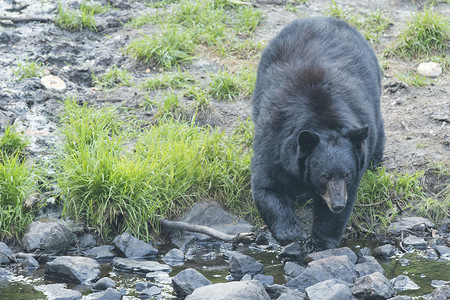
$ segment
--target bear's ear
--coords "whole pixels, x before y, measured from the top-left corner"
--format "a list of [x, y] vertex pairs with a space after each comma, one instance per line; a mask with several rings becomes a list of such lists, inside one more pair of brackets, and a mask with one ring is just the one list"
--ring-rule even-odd
[[303, 154], [309, 153], [318, 143], [319, 142], [319, 138], [317, 134], [311, 132], [306, 130], [304, 130], [299, 133], [298, 138], [298, 143], [300, 150]]
[[369, 127], [367, 124], [363, 126], [364, 127], [353, 129], [349, 129], [347, 135], [350, 141], [357, 144], [361, 144], [368, 136], [369, 132]]

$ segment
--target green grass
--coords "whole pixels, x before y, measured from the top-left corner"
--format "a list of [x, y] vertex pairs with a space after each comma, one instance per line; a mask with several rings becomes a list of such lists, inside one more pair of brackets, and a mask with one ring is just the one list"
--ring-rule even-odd
[[262, 10], [253, 8], [252, 6], [241, 6], [237, 7], [236, 12], [237, 10], [236, 18], [235, 29], [238, 34], [249, 35], [254, 32], [259, 24], [261, 23], [263, 16]]
[[17, 131], [15, 126], [7, 126], [4, 134], [0, 138], [0, 152], [3, 157], [9, 157], [17, 154], [20, 159], [23, 159], [25, 155], [25, 150], [29, 143], [29, 141], [25, 138], [23, 133]]
[[140, 87], [147, 90], [166, 89], [170, 88], [175, 89], [182, 88], [190, 85], [195, 84], [195, 80], [192, 75], [186, 72], [182, 72], [174, 72], [164, 73], [154, 77], [147, 79]]
[[[167, 218], [181, 213], [195, 202], [204, 199], [214, 199], [243, 216], [256, 212], [251, 203], [249, 183], [250, 177], [250, 151], [222, 131], [202, 128], [168, 119], [163, 122], [159, 122], [138, 135], [134, 134], [129, 125], [117, 123], [117, 110], [92, 108], [85, 106], [77, 107], [76, 102], [70, 99], [65, 102], [65, 112], [62, 118], [62, 132], [65, 137], [65, 143], [58, 161], [58, 180], [66, 200], [64, 213], [73, 218], [85, 220], [87, 226], [93, 228], [107, 240], [119, 232], [126, 231], [144, 240], [149, 240], [154, 232], [159, 230], [157, 220], [162, 217]], [[74, 142], [72, 137], [78, 137]]]
[[170, 27], [155, 37], [150, 37], [144, 34], [141, 38], [131, 41], [126, 50], [126, 52], [135, 58], [147, 64], [154, 64], [165, 68], [169, 68], [194, 59], [194, 50], [195, 46], [192, 41], [191, 36], [186, 32], [175, 27]]
[[353, 213], [350, 220], [351, 227], [360, 229], [364, 228], [375, 233], [380, 233], [385, 230], [394, 219], [400, 212], [400, 210], [412, 210], [413, 204], [423, 200], [426, 196], [421, 185], [420, 179], [423, 174], [422, 172], [417, 172], [412, 174], [392, 172], [388, 172], [384, 167], [379, 167], [375, 172], [368, 170], [364, 176], [359, 187], [357, 199]]
[[98, 86], [105, 89], [112, 88], [118, 86], [130, 86], [132, 85], [131, 81], [132, 77], [128, 71], [117, 68], [115, 64], [107, 70], [104, 74], [98, 77], [92, 72], [92, 77], [94, 85]]
[[446, 17], [437, 13], [433, 12], [433, 7], [429, 7], [415, 14], [408, 23], [405, 29], [401, 32], [392, 45], [385, 50], [385, 55], [397, 55], [409, 59], [427, 57], [436, 55], [441, 57], [445, 57], [446, 50], [448, 50], [449, 36], [450, 32], [449, 21]]
[[197, 86], [191, 86], [185, 91], [184, 96], [185, 96], [190, 99], [195, 101], [195, 105], [194, 106], [198, 109], [203, 110], [210, 106], [210, 100], [207, 94], [203, 89]]
[[67, 29], [73, 31], [81, 31], [85, 28], [96, 31], [97, 29], [96, 23], [94, 15], [105, 11], [108, 7], [103, 7], [99, 4], [93, 2], [83, 1], [80, 5], [80, 9], [72, 9], [67, 6], [63, 6], [60, 1], [58, 4], [58, 10], [57, 15], [55, 19], [55, 23], [62, 29]]
[[396, 74], [395, 73], [395, 77], [402, 82], [403, 82], [410, 86], [415, 87], [420, 87], [429, 85], [432, 81], [428, 78], [415, 72], [416, 71], [410, 71], [405, 74], [400, 73]]
[[37, 60], [34, 61], [27, 58], [25, 61], [17, 61], [17, 68], [13, 68], [12, 70], [14, 75], [16, 76], [18, 81], [21, 81], [27, 78], [39, 77], [39, 78], [43, 76], [45, 72], [45, 65]]
[[247, 99], [251, 97], [256, 79], [256, 73], [247, 69], [244, 69], [239, 72], [235, 74], [227, 72], [227, 70], [220, 70], [218, 73], [210, 75], [212, 80], [208, 87], [208, 91], [211, 96], [216, 99], [222, 101], [231, 101], [235, 100], [240, 96]]
[[127, 26], [137, 29], [140, 28], [145, 25], [150, 23], [155, 23], [158, 19], [158, 17], [152, 14], [143, 14], [133, 18], [124, 25]]

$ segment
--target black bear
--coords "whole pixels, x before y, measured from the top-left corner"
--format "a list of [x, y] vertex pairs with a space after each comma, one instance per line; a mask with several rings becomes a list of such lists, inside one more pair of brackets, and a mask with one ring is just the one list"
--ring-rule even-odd
[[[252, 196], [261, 216], [276, 239], [283, 245], [295, 241], [307, 241], [316, 250], [335, 248], [339, 245], [354, 205], [360, 181], [367, 168], [374, 167], [379, 164], [382, 158], [385, 138], [383, 121], [380, 110], [381, 76], [376, 56], [368, 43], [360, 33], [343, 21], [331, 18], [315, 17], [295, 21], [283, 29], [269, 44], [263, 53], [258, 67], [256, 83], [252, 101], [253, 105], [252, 117], [255, 125], [252, 165]], [[296, 200], [313, 199], [313, 209], [314, 215], [311, 240], [306, 238], [293, 207]]]

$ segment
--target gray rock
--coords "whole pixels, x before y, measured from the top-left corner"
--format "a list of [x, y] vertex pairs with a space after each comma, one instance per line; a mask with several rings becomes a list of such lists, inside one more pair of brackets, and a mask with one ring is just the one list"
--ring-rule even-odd
[[[243, 232], [249, 232], [253, 231], [253, 226], [249, 223], [232, 214], [227, 212], [216, 202], [206, 201], [208, 202], [200, 202], [195, 204], [182, 220], [184, 222], [191, 224], [204, 225], [228, 234], [235, 234]], [[195, 235], [198, 240], [208, 240], [212, 237], [198, 233], [188, 233], [191, 235]]]
[[29, 252], [39, 249], [45, 253], [57, 254], [64, 253], [68, 250], [70, 246], [75, 245], [76, 241], [76, 237], [67, 227], [66, 222], [54, 219], [41, 219], [41, 220], [34, 222], [29, 225], [25, 234], [22, 240], [24, 249]]
[[233, 277], [238, 280], [242, 278], [245, 274], [249, 274], [253, 276], [263, 272], [264, 268], [263, 264], [262, 264], [251, 257], [238, 252], [237, 252], [231, 257], [229, 265], [230, 267], [230, 272]]
[[273, 285], [274, 281], [274, 277], [270, 275], [258, 274], [257, 274], [252, 278], [255, 280], [257, 280], [265, 286], [266, 285]]
[[92, 234], [86, 234], [82, 235], [79, 241], [79, 244], [81, 248], [94, 247], [96, 246], [96, 242], [95, 239]]
[[336, 256], [344, 255], [347, 256], [350, 261], [354, 264], [355, 264], [357, 260], [357, 256], [350, 248], [346, 247], [331, 249], [330, 249], [322, 251], [309, 254], [305, 257], [305, 262], [309, 262], [329, 257]]
[[192, 245], [195, 241], [196, 240], [195, 236], [187, 234], [184, 235], [172, 238], [172, 244], [176, 245], [181, 251], [185, 251], [189, 245]]
[[432, 280], [431, 283], [430, 283], [433, 288], [438, 288], [443, 286], [447, 284], [448, 282], [450, 285], [450, 282], [449, 282], [442, 280]]
[[88, 257], [93, 258], [99, 260], [105, 260], [112, 259], [117, 256], [117, 253], [114, 251], [115, 247], [110, 245], [102, 245], [104, 246], [100, 246], [89, 249], [85, 254]]
[[13, 275], [14, 274], [9, 271], [3, 268], [0, 268], [0, 282], [4, 282], [9, 280]]
[[351, 290], [354, 296], [358, 299], [387, 299], [393, 296], [395, 292], [392, 286], [387, 278], [383, 274], [376, 272], [369, 275], [364, 276], [357, 279], [356, 280]]
[[438, 252], [439, 256], [441, 259], [450, 260], [450, 248], [444, 245], [439, 245], [435, 247], [435, 250]]
[[138, 281], [140, 282], [136, 282], [135, 285], [135, 290], [140, 292], [141, 291], [147, 288], [148, 288], [148, 283], [146, 282]]
[[165, 263], [171, 266], [179, 266], [184, 264], [184, 253], [179, 249], [174, 248], [167, 252], [165, 256], [162, 259]]
[[5, 243], [1, 242], [0, 243], [0, 264], [8, 264], [13, 261], [12, 255], [13, 257], [13, 252]]
[[108, 277], [104, 277], [100, 279], [93, 285], [92, 289], [96, 291], [101, 291], [105, 290], [109, 288], [115, 288], [116, 286], [116, 284], [114, 280]]
[[355, 267], [354, 267], [358, 278], [375, 272], [379, 272], [385, 275], [385, 272], [381, 265], [372, 257], [374, 259], [366, 259], [366, 261], [362, 263], [356, 264]]
[[433, 62], [427, 62], [423, 63], [420, 63], [417, 68], [417, 72], [422, 75], [425, 76], [430, 77], [434, 77], [439, 76], [442, 72], [442, 68], [440, 65], [440, 64]]
[[276, 299], [279, 300], [303, 300], [307, 299], [305, 294], [304, 294], [299, 291], [292, 290], [292, 292], [282, 294]]
[[246, 274], [239, 280], [241, 281], [252, 280], [252, 276], [250, 274]]
[[111, 287], [103, 291], [99, 292], [92, 293], [88, 295], [83, 297], [83, 300], [121, 300], [123, 296], [119, 291]]
[[43, 292], [49, 300], [78, 300], [82, 298], [82, 294], [79, 292], [74, 290], [68, 289], [66, 284], [49, 284], [47, 285], [42, 285], [34, 286], [35, 290]]
[[404, 247], [408, 250], [416, 249], [419, 250], [423, 250], [427, 249], [427, 245], [426, 241], [422, 238], [412, 235], [409, 236], [403, 239], [403, 243]]
[[372, 252], [370, 248], [366, 247], [364, 247], [360, 249], [357, 254], [358, 258], [360, 258], [364, 256], [372, 256]]
[[292, 262], [286, 262], [286, 264], [284, 266], [284, 271], [285, 275], [291, 278], [294, 278], [301, 274], [305, 269], [305, 267], [301, 266], [296, 263]]
[[152, 287], [147, 288], [143, 290], [139, 293], [139, 297], [142, 298], [148, 298], [153, 297], [160, 294], [162, 289], [156, 286], [152, 286]]
[[337, 299], [342, 300], [352, 300], [353, 298], [351, 290], [346, 284], [340, 283], [335, 280], [327, 280], [318, 283], [305, 289], [307, 296], [309, 300], [333, 300]]
[[250, 300], [270, 300], [269, 296], [261, 283], [255, 280], [249, 281], [236, 281], [225, 283], [221, 283], [205, 286], [195, 289], [193, 293], [185, 298], [188, 300], [212, 300], [210, 299], [219, 300], [239, 300], [243, 299]]
[[378, 258], [388, 258], [392, 256], [396, 253], [397, 249], [393, 246], [390, 244], [385, 244], [385, 245], [375, 248], [373, 252], [374, 256]]
[[66, 280], [71, 282], [84, 283], [90, 283], [98, 277], [100, 273], [100, 266], [98, 262], [90, 258], [77, 256], [61, 256], [45, 264], [45, 275], [49, 277], [61, 279]]
[[298, 297], [294, 299], [306, 299], [306, 295], [303, 293], [295, 289], [291, 289], [285, 286], [277, 284], [272, 284], [274, 285], [266, 285], [265, 288], [271, 299], [276, 299], [282, 296], [283, 295], [285, 295], [285, 297], [291, 296]]
[[403, 275], [400, 275], [396, 277], [391, 279], [390, 282], [392, 285], [395, 291], [400, 292], [398, 291], [412, 290], [416, 290], [421, 288], [415, 283], [407, 276]]
[[446, 300], [450, 299], [450, 285], [445, 285], [434, 290], [431, 294], [432, 300]]
[[409, 296], [396, 296], [394, 297], [388, 299], [390, 300], [411, 300], [413, 299]]
[[156, 271], [158, 272], [151, 272], [146, 274], [145, 276], [148, 281], [162, 284], [169, 285], [170, 285], [172, 281], [168, 273], [169, 272]]
[[135, 258], [154, 257], [158, 254], [158, 250], [151, 245], [140, 240], [128, 233], [123, 233], [115, 238], [113, 241], [113, 245], [122, 253], [128, 258]]
[[138, 273], [163, 272], [167, 272], [169, 273], [172, 269], [170, 266], [153, 261], [136, 260], [125, 258], [116, 257], [112, 262], [112, 265], [114, 268], [124, 272]]
[[209, 280], [196, 270], [191, 268], [182, 271], [175, 276], [172, 280], [172, 284], [174, 291], [179, 297], [183, 298], [192, 293], [195, 289], [212, 284]]
[[437, 260], [439, 258], [438, 254], [435, 249], [430, 248], [428, 249], [426, 249], [423, 253], [423, 255], [426, 259], [431, 260]]
[[334, 257], [329, 257], [310, 262], [302, 273], [287, 283], [286, 286], [297, 289], [303, 292], [308, 287], [325, 280], [334, 279], [340, 280], [344, 282], [352, 283], [356, 280], [356, 275], [353, 263], [349, 260], [347, 256], [336, 256]]
[[280, 257], [285, 258], [291, 258], [295, 259], [302, 256], [303, 249], [299, 243], [298, 242], [294, 242], [284, 246], [281, 250], [279, 254]]
[[403, 231], [424, 231], [428, 227], [435, 228], [435, 224], [428, 219], [427, 218], [419, 217], [404, 217], [399, 220], [399, 221], [391, 223], [388, 229], [388, 232], [392, 234], [399, 234]]
[[25, 268], [30, 269], [28, 270], [33, 270], [39, 268], [39, 263], [34, 257], [30, 255], [26, 255], [21, 263], [21, 265]]

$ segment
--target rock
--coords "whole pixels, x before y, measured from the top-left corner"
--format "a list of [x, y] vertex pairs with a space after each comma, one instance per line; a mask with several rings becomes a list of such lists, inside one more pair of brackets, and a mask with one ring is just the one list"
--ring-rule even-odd
[[186, 300], [212, 300], [210, 299], [219, 300], [239, 300], [243, 299], [250, 300], [270, 300], [269, 296], [261, 283], [255, 280], [249, 281], [236, 281], [225, 283], [221, 283], [204, 286], [196, 289], [194, 291], [192, 294], [186, 297]]
[[428, 219], [427, 218], [419, 217], [404, 217], [399, 220], [399, 221], [391, 223], [388, 229], [388, 232], [392, 234], [399, 234], [403, 231], [417, 231], [424, 232], [427, 227], [434, 228], [435, 228], [435, 224]]
[[407, 276], [403, 275], [400, 275], [396, 277], [391, 279], [390, 282], [392, 285], [395, 291], [400, 292], [398, 291], [412, 290], [416, 290], [421, 288], [415, 283]]
[[426, 241], [422, 238], [412, 235], [409, 236], [403, 239], [403, 243], [404, 247], [408, 250], [416, 249], [419, 250], [423, 250], [427, 249], [427, 245]]
[[113, 241], [113, 244], [119, 252], [123, 253], [127, 258], [135, 258], [154, 257], [158, 254], [158, 250], [151, 245], [140, 240], [128, 233], [123, 233], [115, 238]]
[[360, 258], [364, 256], [372, 256], [372, 252], [370, 248], [366, 247], [364, 247], [359, 250], [357, 254], [358, 258]]
[[439, 245], [435, 247], [435, 249], [438, 253], [440, 258], [446, 260], [450, 260], [450, 248], [444, 245]]
[[239, 280], [241, 281], [252, 280], [252, 276], [250, 274], [246, 274]]
[[284, 297], [295, 297], [297, 298], [293, 298], [299, 300], [306, 299], [306, 295], [303, 293], [295, 289], [291, 289], [285, 286], [277, 284], [272, 284], [274, 285], [266, 285], [265, 288], [271, 299], [276, 299], [284, 295]]
[[318, 283], [305, 289], [307, 296], [309, 300], [333, 300], [337, 299], [342, 300], [352, 300], [353, 298], [351, 290], [348, 286], [335, 280], [327, 280]]
[[112, 262], [112, 265], [114, 268], [124, 272], [139, 273], [144, 274], [142, 273], [159, 272], [167, 272], [169, 273], [172, 269], [170, 266], [153, 261], [136, 260], [125, 258], [116, 257]]
[[151, 272], [146, 274], [145, 276], [147, 280], [151, 282], [163, 284], [170, 285], [172, 281], [167, 272], [157, 271], [159, 272]]
[[425, 76], [431, 77], [435, 77], [441, 74], [442, 72], [442, 68], [438, 63], [432, 62], [428, 62], [424, 63], [420, 63], [418, 67], [417, 68], [417, 72], [422, 75]]
[[191, 268], [182, 271], [175, 276], [172, 280], [172, 286], [175, 292], [179, 297], [183, 298], [190, 294], [197, 288], [213, 284], [209, 280], [196, 270]]
[[285, 275], [291, 278], [294, 278], [301, 274], [305, 269], [305, 267], [301, 266], [296, 263], [292, 262], [286, 262], [286, 264], [284, 266], [284, 271]]
[[303, 249], [299, 243], [298, 242], [294, 242], [282, 247], [282, 248], [279, 254], [279, 257], [284, 258], [296, 259], [300, 257], [303, 258]]
[[61, 256], [45, 264], [45, 275], [52, 278], [56, 278], [78, 283], [90, 283], [98, 277], [100, 273], [100, 267], [99, 263], [94, 260], [90, 258], [77, 256]]
[[355, 267], [354, 267], [358, 278], [359, 277], [360, 277], [368, 275], [375, 272], [379, 272], [385, 276], [385, 272], [381, 265], [374, 258], [370, 256], [367, 256], [365, 262], [356, 264]]
[[[243, 232], [249, 232], [253, 231], [253, 226], [249, 223], [232, 214], [225, 211], [217, 202], [208, 201], [206, 202], [199, 202], [195, 204], [182, 220], [184, 222], [191, 224], [204, 225], [228, 234], [235, 234]], [[212, 237], [198, 233], [188, 233], [196, 236], [197, 239], [202, 240], [208, 240]]]
[[93, 285], [92, 289], [95, 291], [101, 291], [105, 290], [109, 288], [115, 288], [116, 286], [116, 284], [114, 280], [110, 278], [106, 277], [104, 277], [100, 279]]
[[16, 115], [12, 112], [5, 110], [4, 109], [0, 107], [0, 132], [4, 132], [6, 127], [10, 125], [14, 124], [14, 123], [16, 119]]
[[41, 78], [41, 84], [47, 89], [52, 91], [63, 92], [66, 90], [66, 85], [64, 81], [60, 78], [56, 76], [52, 75], [46, 75]]
[[71, 246], [75, 245], [76, 241], [76, 237], [67, 227], [66, 222], [55, 219], [41, 219], [41, 220], [31, 223], [28, 227], [25, 235], [22, 240], [23, 246], [26, 251], [29, 252], [39, 249], [44, 253], [57, 254], [65, 253], [69, 248]]
[[442, 280], [432, 280], [431, 282], [431, 286], [434, 288], [438, 288], [443, 286], [448, 283], [450, 283], [450, 282], [449, 282]]
[[96, 292], [83, 297], [83, 300], [121, 300], [123, 296], [119, 291], [111, 287], [105, 290], [100, 292]]
[[189, 245], [193, 244], [195, 241], [195, 236], [186, 234], [181, 236], [172, 238], [172, 244], [176, 245], [181, 251], [185, 251]]
[[0, 243], [0, 264], [8, 264], [13, 261], [13, 259], [12, 257], [14, 253], [13, 252], [5, 243], [1, 242]]
[[287, 283], [286, 286], [297, 289], [303, 292], [307, 286], [308, 287], [325, 280], [334, 279], [340, 280], [344, 282], [352, 283], [356, 280], [356, 275], [353, 263], [349, 260], [347, 256], [342, 255], [340, 256], [329, 257], [310, 262], [302, 273]]
[[374, 249], [374, 256], [377, 258], [388, 258], [392, 256], [396, 253], [396, 248], [393, 246], [389, 244], [384, 244], [386, 245], [380, 246]]
[[147, 282], [138, 281], [140, 282], [136, 282], [135, 285], [135, 290], [137, 291], [141, 291], [147, 288], [148, 288], [148, 286]]
[[39, 268], [39, 263], [34, 257], [30, 255], [26, 255], [21, 263], [21, 265], [25, 268], [30, 269], [28, 270], [33, 270]]
[[160, 294], [162, 289], [156, 286], [152, 286], [152, 287], [147, 288], [143, 290], [139, 293], [139, 297], [142, 298], [148, 298], [153, 297]]
[[102, 245], [104, 246], [100, 246], [89, 249], [85, 254], [88, 257], [93, 258], [97, 260], [105, 260], [112, 259], [117, 256], [116, 252], [114, 251], [115, 247], [110, 245]]
[[47, 285], [42, 285], [34, 286], [35, 290], [43, 292], [47, 297], [47, 299], [52, 300], [78, 300], [82, 298], [82, 294], [80, 292], [65, 288], [68, 286], [65, 284], [49, 284]]
[[358, 299], [386, 299], [392, 297], [395, 293], [394, 289], [387, 278], [383, 274], [376, 272], [369, 275], [364, 276], [357, 279], [356, 280], [351, 290], [354, 296]]
[[274, 280], [273, 276], [269, 275], [260, 274], [256, 274], [253, 278], [255, 280], [257, 280], [265, 286], [266, 285], [273, 285], [274, 281]]
[[447, 285], [440, 287], [435, 290], [431, 293], [432, 300], [446, 300], [450, 299], [450, 285]]
[[96, 246], [96, 242], [95, 239], [92, 234], [86, 234], [82, 235], [79, 241], [79, 244], [81, 248], [94, 247]]
[[0, 268], [0, 282], [8, 281], [13, 275], [14, 274], [9, 271], [3, 268]]
[[300, 295], [296, 294], [293, 292], [286, 293], [279, 295], [281, 296], [276, 299], [278, 300], [303, 300], [307, 299], [305, 295], [299, 291], [296, 291], [301, 294]]
[[246, 274], [255, 275], [263, 272], [264, 268], [263, 264], [262, 264], [251, 257], [238, 252], [237, 252], [231, 257], [229, 265], [230, 267], [230, 272], [233, 277], [238, 280], [242, 278]]
[[166, 254], [162, 259], [165, 263], [171, 266], [180, 266], [184, 264], [184, 253], [179, 249], [173, 248], [175, 249], [172, 249], [168, 252]]
[[390, 300], [411, 300], [413, 299], [409, 296], [396, 296], [394, 297], [388, 299]]
[[331, 249], [330, 249], [322, 251], [309, 254], [305, 257], [305, 262], [309, 262], [329, 257], [336, 256], [344, 255], [347, 256], [350, 261], [354, 264], [355, 264], [357, 260], [357, 256], [350, 248], [346, 247]]

